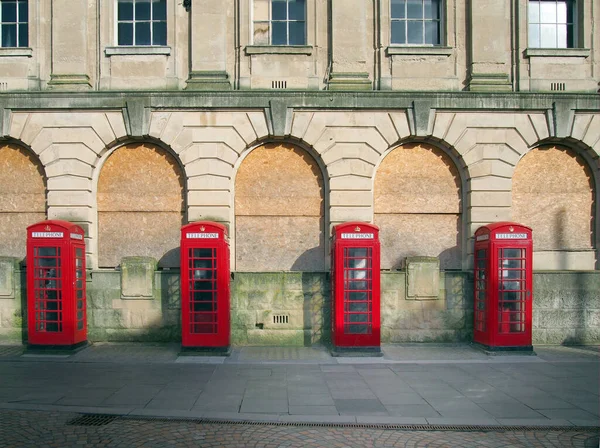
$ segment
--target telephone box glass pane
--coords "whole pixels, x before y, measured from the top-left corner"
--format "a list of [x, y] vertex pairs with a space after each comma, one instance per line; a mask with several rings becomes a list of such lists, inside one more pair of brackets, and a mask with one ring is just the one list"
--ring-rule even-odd
[[62, 274], [60, 254], [60, 248], [56, 247], [36, 247], [34, 250], [34, 296], [35, 300], [34, 307], [37, 311], [35, 315], [35, 325], [36, 331], [43, 332], [62, 332], [63, 326], [62, 279]]
[[525, 249], [517, 248], [504, 248], [498, 250], [499, 263], [498, 294], [498, 332], [504, 334], [517, 333], [521, 333], [525, 332], [525, 313], [527, 296], [526, 295], [527, 288], [526, 277]]
[[344, 248], [344, 333], [349, 334], [371, 334], [372, 330], [372, 249], [368, 248]]
[[190, 319], [189, 326], [191, 334], [217, 334], [217, 279], [216, 248], [194, 248], [189, 250], [189, 272], [190, 286], [189, 307]]
[[476, 279], [475, 286], [476, 290], [475, 297], [475, 307], [476, 311], [475, 316], [475, 330], [483, 332], [487, 330], [487, 320], [486, 316], [487, 308], [487, 282], [486, 278], [487, 258], [487, 249], [476, 250], [476, 264], [475, 275]]
[[86, 320], [85, 301], [85, 254], [84, 249], [80, 247], [74, 248], [75, 258], [75, 299], [77, 312], [76, 315], [76, 328], [78, 331], [84, 329]]

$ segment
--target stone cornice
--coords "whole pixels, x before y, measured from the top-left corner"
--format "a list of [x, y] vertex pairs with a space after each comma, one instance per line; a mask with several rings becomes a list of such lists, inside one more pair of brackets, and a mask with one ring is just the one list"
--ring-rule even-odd
[[600, 111], [600, 95], [596, 94], [556, 93], [502, 93], [480, 92], [402, 92], [380, 91], [359, 92], [331, 91], [288, 91], [255, 90], [251, 91], [204, 91], [122, 92], [112, 91], [90, 92], [12, 92], [0, 93], [0, 108], [15, 110], [66, 109], [96, 110], [101, 109], [121, 109], [130, 101], [142, 101], [146, 107], [153, 109], [246, 109], [267, 108], [274, 98], [293, 109], [388, 109], [392, 110], [412, 108], [415, 101], [424, 102], [430, 108], [450, 110], [474, 110], [493, 109], [497, 111], [532, 110], [545, 110], [552, 109], [555, 103], [568, 104], [570, 109]]

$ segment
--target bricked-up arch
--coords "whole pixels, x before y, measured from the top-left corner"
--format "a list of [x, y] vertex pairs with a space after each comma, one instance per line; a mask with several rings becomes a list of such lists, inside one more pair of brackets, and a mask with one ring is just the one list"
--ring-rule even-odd
[[305, 151], [292, 145], [284, 144], [266, 144], [252, 151], [243, 161], [237, 173], [235, 185], [235, 229], [236, 271], [321, 271], [325, 268], [324, 229], [324, 193], [322, 173], [316, 161]]
[[101, 170], [98, 182], [98, 237], [99, 267], [114, 267], [120, 264], [121, 259], [126, 256], [149, 256], [158, 260], [161, 267], [179, 266], [179, 233], [184, 217], [184, 179], [180, 168], [176, 161], [167, 151], [151, 144], [136, 144], [127, 145], [117, 149], [108, 157]]
[[39, 221], [46, 219], [46, 185], [43, 167], [32, 153], [14, 144], [0, 144], [0, 255], [24, 258], [26, 254], [26, 227]]
[[404, 144], [390, 152], [383, 160], [376, 173], [374, 188], [374, 223], [380, 227], [382, 262], [382, 269], [403, 269], [406, 256], [434, 256], [440, 258], [441, 269], [460, 269], [462, 256], [461, 249], [462, 244], [461, 201], [461, 181], [456, 167], [448, 155], [438, 148], [423, 144]]
[[594, 191], [592, 174], [586, 162], [568, 149], [556, 146], [543, 146], [528, 152], [517, 164], [513, 178], [512, 201], [514, 220], [533, 228], [534, 250], [539, 251], [589, 249], [593, 248]]

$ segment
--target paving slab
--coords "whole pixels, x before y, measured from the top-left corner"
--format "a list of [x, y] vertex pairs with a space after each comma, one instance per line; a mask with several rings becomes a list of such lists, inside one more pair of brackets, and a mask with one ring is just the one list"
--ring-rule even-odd
[[77, 409], [101, 413], [109, 408], [123, 414], [142, 408], [149, 415], [190, 415], [267, 416], [285, 419], [317, 417], [319, 422], [329, 417], [356, 420], [360, 417], [384, 421], [394, 418], [435, 419], [454, 418], [466, 425], [483, 417], [483, 421], [560, 422], [598, 423], [600, 411], [598, 392], [599, 352], [595, 350], [547, 349], [543, 357], [487, 356], [461, 344], [412, 344], [384, 347], [385, 358], [363, 359], [333, 358], [322, 348], [306, 347], [299, 351], [286, 347], [248, 349], [233, 348], [232, 357], [218, 364], [177, 362], [178, 344], [153, 345], [137, 344], [99, 344], [67, 358], [17, 358], [2, 353], [13, 353], [19, 350], [0, 350], [0, 409], [44, 410], [70, 412]]
[[425, 403], [426, 404], [414, 404], [392, 405], [385, 405], [386, 409], [391, 416], [413, 417], [418, 418], [424, 418], [441, 417], [441, 414], [437, 411], [430, 405]]
[[290, 402], [289, 409], [289, 414], [292, 415], [337, 415], [338, 412], [336, 407], [332, 405], [292, 405]]
[[541, 412], [538, 412], [522, 404], [508, 403], [480, 403], [479, 406], [494, 417], [497, 418], [508, 418], [537, 419], [545, 417]]
[[386, 409], [380, 401], [376, 399], [334, 399], [335, 405], [336, 408], [341, 415], [368, 415], [372, 414], [385, 415], [389, 415]]
[[240, 413], [267, 413], [272, 414], [277, 413], [288, 413], [289, 409], [289, 404], [287, 399], [259, 399], [249, 398], [251, 399], [244, 398], [241, 404]]

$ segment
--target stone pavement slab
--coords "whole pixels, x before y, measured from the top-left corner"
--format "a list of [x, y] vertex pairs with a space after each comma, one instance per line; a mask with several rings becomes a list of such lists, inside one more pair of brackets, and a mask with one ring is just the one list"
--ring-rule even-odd
[[354, 422], [367, 418], [384, 422], [403, 418], [429, 422], [460, 422], [464, 424], [517, 422], [521, 425], [592, 424], [600, 425], [599, 372], [598, 349], [536, 347], [539, 356], [488, 356], [468, 345], [414, 344], [383, 346], [384, 358], [332, 358], [324, 348], [246, 347], [234, 349], [231, 358], [220, 357], [222, 362], [177, 362], [194, 356], [179, 357], [177, 344], [96, 344], [67, 358], [20, 357], [17, 350], [0, 350], [0, 409], [35, 409], [71, 412], [76, 408], [98, 413], [115, 409], [127, 414], [135, 411], [155, 416], [189, 415], [243, 417], [291, 421], [318, 418], [349, 419]]

